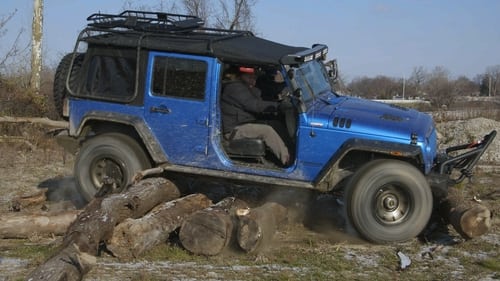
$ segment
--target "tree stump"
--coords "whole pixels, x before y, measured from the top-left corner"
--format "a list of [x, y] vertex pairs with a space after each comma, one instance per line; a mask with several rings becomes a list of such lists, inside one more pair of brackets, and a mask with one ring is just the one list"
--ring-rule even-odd
[[269, 202], [261, 206], [250, 210], [238, 210], [237, 213], [239, 221], [237, 232], [237, 240], [240, 247], [247, 253], [256, 252], [260, 250], [265, 246], [271, 243], [279, 225], [287, 219], [287, 209], [283, 206], [277, 203]]
[[211, 204], [210, 199], [202, 194], [193, 194], [175, 200], [158, 205], [153, 210], [143, 217], [138, 219], [127, 219], [116, 227], [111, 238], [107, 242], [107, 248], [116, 256], [123, 259], [128, 259], [133, 257], [137, 257], [146, 251], [161, 243], [165, 243], [169, 237], [170, 233], [180, 226], [183, 219], [197, 211], [205, 208]]
[[487, 207], [475, 201], [465, 199], [461, 191], [456, 188], [450, 188], [447, 197], [440, 203], [440, 212], [445, 221], [453, 226], [456, 231], [465, 239], [471, 239], [485, 234], [491, 227], [491, 220], [492, 214]]
[[184, 220], [181, 225], [179, 232], [179, 238], [182, 245], [185, 249], [194, 254], [210, 256], [220, 254], [228, 245], [235, 244], [235, 227], [237, 224], [236, 209], [243, 208], [248, 208], [246, 202], [237, 199], [233, 197], [227, 197], [216, 204], [193, 214]]
[[89, 271], [95, 262], [95, 257], [98, 253], [100, 243], [109, 239], [115, 226], [126, 218], [139, 218], [161, 202], [168, 201], [178, 197], [180, 193], [174, 184], [163, 178], [150, 178], [133, 185], [123, 193], [111, 194], [107, 197], [93, 199], [78, 216], [68, 229], [63, 240], [61, 250], [38, 267], [28, 276], [27, 280], [81, 280], [85, 274]]

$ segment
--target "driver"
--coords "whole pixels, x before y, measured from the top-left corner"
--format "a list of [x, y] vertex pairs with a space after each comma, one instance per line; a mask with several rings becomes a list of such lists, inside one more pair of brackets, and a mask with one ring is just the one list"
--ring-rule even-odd
[[265, 73], [257, 78], [256, 85], [261, 91], [263, 100], [272, 101], [277, 101], [282, 100], [283, 96], [283, 91], [286, 90], [286, 85], [283, 77], [281, 72], [277, 68], [273, 67], [268, 67], [270, 68], [265, 69]]
[[280, 161], [285, 166], [289, 165], [290, 155], [287, 147], [278, 133], [270, 125], [262, 123], [258, 120], [257, 116], [262, 114], [271, 113], [277, 113], [279, 104], [277, 102], [265, 101], [261, 99], [261, 91], [255, 87], [256, 80], [255, 73], [255, 69], [250, 67], [239, 67], [234, 80], [227, 83], [224, 87], [221, 99], [221, 105], [223, 129], [224, 137], [229, 140], [247, 138], [259, 138], [263, 140], [265, 144]]

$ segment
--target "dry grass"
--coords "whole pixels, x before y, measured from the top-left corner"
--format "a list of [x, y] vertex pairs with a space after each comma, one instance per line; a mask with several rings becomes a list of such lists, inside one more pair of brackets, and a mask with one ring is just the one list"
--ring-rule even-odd
[[0, 76], [0, 115], [5, 116], [39, 117], [57, 118], [54, 107], [52, 96], [53, 74], [51, 70], [45, 70], [42, 75], [42, 82], [40, 92], [39, 94], [35, 94], [30, 88], [28, 83], [29, 79], [27, 74], [12, 75], [5, 77]]

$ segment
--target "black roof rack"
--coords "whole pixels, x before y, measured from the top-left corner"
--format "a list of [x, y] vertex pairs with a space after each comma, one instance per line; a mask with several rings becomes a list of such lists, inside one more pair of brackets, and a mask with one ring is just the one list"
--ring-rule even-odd
[[198, 17], [194, 16], [159, 12], [151, 12], [127, 10], [117, 15], [97, 13], [91, 15], [87, 18], [89, 28], [90, 27], [105, 29], [126, 29], [138, 31], [142, 31], [162, 33], [170, 33], [190, 31], [201, 27], [204, 25], [204, 21]]
[[198, 16], [184, 15], [160, 12], [152, 12], [127, 10], [119, 14], [108, 14], [96, 13], [89, 16], [87, 27], [80, 32], [74, 50], [78, 50], [80, 42], [95, 46], [113, 46], [127, 48], [137, 48], [138, 52], [143, 48], [151, 50], [173, 52], [209, 56], [214, 56], [223, 61], [252, 65], [263, 64], [273, 65], [278, 64], [283, 56], [303, 51], [308, 48], [289, 46], [257, 37], [251, 31], [211, 28], [203, 27], [204, 22]]

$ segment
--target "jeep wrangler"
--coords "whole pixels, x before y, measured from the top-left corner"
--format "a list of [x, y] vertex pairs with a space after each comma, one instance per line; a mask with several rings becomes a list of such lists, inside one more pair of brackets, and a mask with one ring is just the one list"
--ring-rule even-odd
[[[415, 110], [337, 94], [330, 83], [337, 64], [324, 62], [328, 49], [325, 45], [315, 44], [310, 48], [289, 46], [260, 38], [247, 31], [205, 28], [202, 20], [194, 16], [159, 12], [125, 11], [119, 14], [93, 14], [87, 18], [89, 24], [78, 36], [74, 50], [62, 59], [55, 75], [54, 97], [59, 113], [70, 121], [67, 132], [58, 136], [59, 143], [66, 149], [76, 154], [74, 173], [80, 192], [86, 200], [91, 200], [100, 189], [111, 182], [113, 191], [118, 192], [130, 184], [136, 173], [152, 168], [165, 174], [179, 173], [191, 176], [203, 176], [267, 186], [298, 187], [323, 191], [341, 190], [345, 196], [344, 203], [349, 220], [362, 237], [377, 244], [408, 240], [418, 235], [426, 226], [433, 210], [433, 200], [446, 196], [448, 187], [472, 175], [472, 169], [497, 133], [493, 131], [478, 142], [438, 150], [437, 133], [431, 116]], [[274, 165], [262, 139], [226, 140], [222, 133], [220, 99], [227, 70], [235, 66], [245, 66], [263, 70], [271, 68], [279, 70], [284, 78], [287, 92], [283, 100], [292, 106], [280, 116], [269, 117], [283, 122], [292, 141], [289, 149], [293, 158], [289, 166]]]

